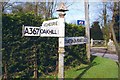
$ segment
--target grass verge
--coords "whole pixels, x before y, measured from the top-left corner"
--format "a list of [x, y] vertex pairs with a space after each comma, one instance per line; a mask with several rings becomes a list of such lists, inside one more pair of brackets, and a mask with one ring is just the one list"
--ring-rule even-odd
[[[68, 79], [74, 79], [79, 80], [83, 78], [85, 79], [86, 78], [106, 78], [107, 79], [108, 78], [108, 80], [111, 80], [109, 78], [112, 78], [114, 79], [113, 80], [115, 79], [113, 78], [119, 78], [118, 77], [118, 66], [115, 61], [114, 61], [110, 59], [99, 57], [94, 57], [94, 58], [90, 64], [89, 65], [81, 64], [81, 65], [71, 69], [65, 71], [65, 78]], [[47, 74], [46, 78], [58, 78], [56, 76], [48, 75]]]

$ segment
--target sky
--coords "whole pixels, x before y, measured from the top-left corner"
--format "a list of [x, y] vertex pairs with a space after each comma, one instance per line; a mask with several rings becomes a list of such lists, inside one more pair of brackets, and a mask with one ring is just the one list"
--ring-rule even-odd
[[[66, 14], [65, 19], [67, 23], [77, 23], [77, 20], [85, 20], [85, 13], [84, 9], [85, 11], [84, 6], [84, 0], [57, 0], [57, 2], [62, 1], [64, 1], [66, 3], [66, 7], [67, 6], [69, 11], [66, 12]], [[91, 26], [93, 22], [97, 20], [98, 20], [100, 13], [101, 9], [103, 8], [102, 1], [106, 1], [104, 0], [89, 0], [89, 16], [90, 24]], [[42, 1], [44, 2], [47, 1], [51, 1], [53, 0], [10, 0], [10, 2], [15, 2], [13, 1], [22, 2], [27, 2], [25, 1], [29, 2]], [[54, 17], [58, 17], [58, 14], [56, 12], [52, 15], [54, 15]], [[109, 2], [110, 1], [114, 1], [112, 0], [106, 0]]]
[[[84, 0], [80, 0], [79, 2], [71, 2], [67, 4], [66, 5], [66, 6], [70, 4], [73, 4], [69, 6], [68, 9], [69, 11], [66, 12], [66, 17], [65, 15], [66, 22], [71, 23], [77, 23], [77, 20], [85, 20], [85, 11], [84, 4]], [[102, 16], [103, 4], [103, 2], [99, 0], [100, 1], [94, 0], [93, 0], [89, 2], [89, 15], [90, 27], [94, 21], [100, 21], [100, 23], [98, 24], [102, 25], [103, 23], [102, 24], [102, 19], [99, 17]], [[110, 20], [112, 16], [112, 12], [109, 10], [107, 10], [108, 17]], [[55, 16], [57, 15], [59, 14], [55, 14]], [[107, 0], [108, 2], [110, 1], [108, 0]]]
[[[65, 18], [66, 22], [71, 23], [77, 23], [77, 20], [85, 20], [85, 14], [84, 1], [83, 0], [79, 2], [77, 2], [71, 3], [73, 2], [67, 4], [72, 4], [72, 5], [68, 7], [69, 12], [68, 10], [66, 13], [66, 14]], [[99, 14], [100, 8], [101, 10], [103, 6], [101, 4], [103, 3], [99, 2], [90, 2], [89, 5], [89, 14], [90, 24], [92, 24], [92, 22], [96, 21], [100, 13]], [[57, 14], [54, 15], [57, 16]]]

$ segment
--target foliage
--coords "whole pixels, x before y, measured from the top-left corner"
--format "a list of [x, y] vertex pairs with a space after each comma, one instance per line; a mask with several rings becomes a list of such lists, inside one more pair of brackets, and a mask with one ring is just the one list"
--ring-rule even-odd
[[100, 30], [99, 22], [96, 21], [96, 23], [95, 21], [91, 27], [92, 27], [90, 30], [90, 34], [91, 38], [93, 38], [95, 40], [103, 40], [103, 34], [101, 28]]
[[[50, 73], [50, 72], [55, 71], [57, 63], [58, 57], [58, 38], [53, 38], [35, 37], [23, 37], [22, 34], [22, 25], [29, 26], [41, 26], [43, 21], [44, 21], [41, 16], [35, 16], [34, 13], [30, 12], [29, 13], [25, 13], [7, 14], [3, 14], [2, 17], [2, 22], [3, 26], [2, 31], [3, 36], [2, 37], [2, 48], [3, 64], [3, 75], [5, 72], [5, 67], [4, 65], [6, 65], [7, 70], [7, 74], [8, 78], [32, 78], [33, 76], [34, 67], [33, 65], [35, 61], [37, 62], [38, 76], [39, 76]], [[65, 65], [68, 66], [75, 66], [86, 61], [85, 46], [86, 45], [77, 45], [75, 46], [71, 46], [64, 48], [66, 49], [65, 56]], [[66, 24], [66, 36], [84, 36], [84, 29], [82, 26], [78, 26], [70, 24]]]
[[[70, 46], [66, 47], [65, 59], [65, 63], [66, 67], [68, 65], [70, 65], [74, 67], [82, 63], [86, 63], [86, 55], [85, 48], [85, 44], [81, 44], [83, 45], [78, 45]], [[72, 37], [85, 36], [85, 28], [83, 27], [72, 24], [66, 24], [66, 28], [65, 29], [67, 38], [68, 37]]]

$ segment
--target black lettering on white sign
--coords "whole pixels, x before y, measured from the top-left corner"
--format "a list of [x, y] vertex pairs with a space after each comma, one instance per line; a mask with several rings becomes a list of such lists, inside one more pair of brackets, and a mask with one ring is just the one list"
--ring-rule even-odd
[[59, 30], [55, 29], [43, 29], [45, 28], [41, 29], [39, 28], [41, 27], [25, 27], [24, 30], [24, 35], [27, 36], [40, 36], [40, 34], [47, 34], [45, 35], [50, 34], [48, 35], [57, 34], [55, 35], [59, 34]]
[[39, 30], [41, 30], [39, 28], [27, 27], [26, 26], [24, 32], [25, 36], [27, 34], [33, 34], [34, 35], [39, 34]]
[[57, 31], [55, 30], [44, 29], [40, 29], [40, 34], [57, 34]]
[[65, 44], [66, 46], [71, 45], [83, 44], [87, 42], [87, 39], [83, 37], [67, 37], [69, 38], [65, 38]]
[[56, 21], [54, 22], [44, 23], [43, 27], [44, 26], [45, 27], [53, 26], [57, 26], [58, 25], [58, 21]]

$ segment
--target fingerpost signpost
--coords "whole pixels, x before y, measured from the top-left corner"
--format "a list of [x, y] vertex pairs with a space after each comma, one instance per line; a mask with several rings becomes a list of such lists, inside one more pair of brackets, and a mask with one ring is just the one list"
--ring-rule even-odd
[[64, 78], [64, 54], [65, 50], [64, 47], [67, 46], [82, 44], [84, 44], [88, 42], [88, 39], [87, 38], [82, 36], [80, 37], [65, 37], [65, 18], [64, 18], [66, 14], [65, 12], [68, 11], [67, 8], [66, 8], [64, 3], [61, 3], [58, 8], [57, 11], [59, 15], [59, 18], [57, 19], [46, 21], [45, 21], [41, 24], [43, 25], [39, 27], [31, 26], [24, 26], [23, 24], [22, 31], [22, 36], [33, 36], [48, 37], [59, 37], [59, 42], [58, 40], [59, 46], [58, 51], [59, 55], [58, 66], [58, 78], [59, 80], [63, 80]]
[[63, 80], [64, 76], [64, 53], [65, 51], [64, 46], [65, 44], [64, 43], [65, 39], [64, 41], [65, 33], [65, 21], [64, 16], [67, 14], [64, 12], [68, 11], [67, 8], [66, 8], [64, 3], [61, 3], [58, 8], [57, 10], [59, 14], [59, 18], [61, 22], [61, 27], [63, 31], [63, 36], [61, 37], [59, 37], [59, 49], [58, 47], [59, 51], [58, 49], [59, 57], [59, 63], [58, 61], [59, 65], [58, 63], [58, 70], [59, 68], [58, 73], [58, 78], [61, 80]]

